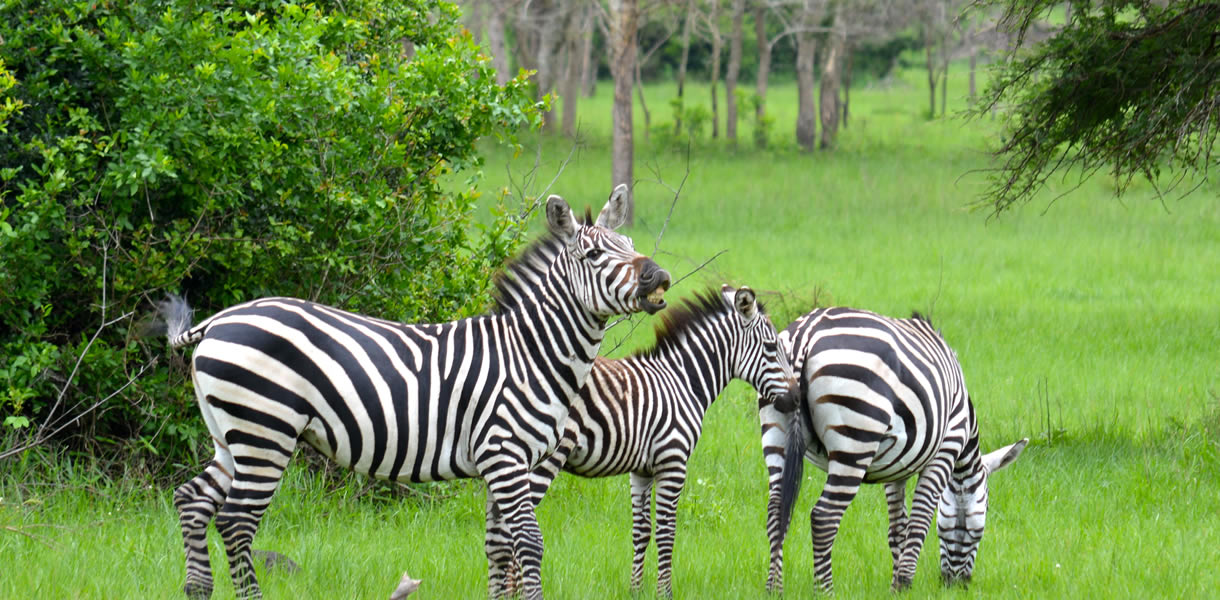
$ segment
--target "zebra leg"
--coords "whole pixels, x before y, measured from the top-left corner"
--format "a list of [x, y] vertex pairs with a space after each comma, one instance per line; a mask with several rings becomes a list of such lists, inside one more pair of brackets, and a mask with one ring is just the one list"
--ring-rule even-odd
[[257, 581], [251, 553], [251, 544], [260, 522], [282, 478], [283, 473], [291, 456], [291, 450], [274, 449], [243, 445], [229, 447], [234, 456], [235, 472], [229, 495], [216, 518], [216, 528], [224, 542], [236, 596], [243, 599], [257, 599], [262, 597]]
[[173, 502], [178, 514], [184, 542], [186, 565], [186, 579], [183, 592], [192, 600], [205, 600], [210, 597], [213, 590], [213, 580], [210, 564], [206, 535], [208, 526], [220, 505], [226, 500], [233, 479], [220, 463], [222, 458], [218, 452], [217, 458], [210, 462], [202, 473], [179, 487], [174, 493]]
[[652, 498], [653, 477], [633, 472], [630, 476], [633, 518], [632, 536], [633, 548], [633, 559], [630, 586], [632, 593], [638, 592], [642, 582], [644, 560], [651, 536], [652, 530], [651, 502]]
[[782, 594], [783, 588], [783, 535], [779, 529], [779, 511], [781, 492], [781, 484], [785, 458], [784, 451], [787, 437], [782, 424], [785, 416], [769, 404], [764, 405], [761, 396], [759, 414], [761, 425], [761, 436], [764, 460], [768, 471], [769, 498], [767, 508], [766, 530], [770, 546], [770, 563], [766, 588], [769, 593]]
[[521, 573], [521, 589], [526, 600], [542, 600], [542, 595], [540, 571], [543, 552], [543, 539], [535, 515], [528, 472], [524, 468], [514, 469], [510, 466], [505, 468], [504, 457], [500, 455], [498, 464], [494, 456], [489, 461], [503, 469], [484, 476], [488, 482], [489, 494], [492, 498], [511, 539], [513, 551], [512, 559]]
[[512, 596], [519, 588], [510, 591], [519, 575], [513, 560], [513, 550], [512, 541], [506, 524], [502, 519], [490, 490], [487, 495], [485, 549], [488, 562], [488, 598], [494, 600]]
[[[493, 538], [492, 525], [492, 511], [494, 507], [489, 496], [488, 505], [488, 536], [485, 544], [489, 562], [489, 596], [493, 598], [512, 597], [520, 593], [523, 588], [522, 575], [519, 565], [512, 561], [512, 544], [506, 528], [497, 515], [496, 531]], [[553, 481], [561, 471], [572, 451], [577, 445], [579, 428], [573, 419], [569, 419], [556, 450], [530, 473], [530, 486], [532, 499], [535, 509], [539, 505]], [[499, 567], [500, 582], [492, 582], [492, 571]], [[493, 564], [493, 554], [502, 561], [498, 565]], [[500, 591], [493, 590], [493, 583], [501, 587]]]
[[656, 476], [656, 532], [658, 563], [657, 595], [663, 598], [672, 598], [672, 558], [676, 532], [676, 513], [679, 500], [686, 478], [685, 456], [680, 463], [669, 468]]
[[828, 594], [833, 593], [832, 558], [832, 548], [844, 513], [859, 491], [859, 487], [874, 455], [876, 443], [872, 443], [873, 449], [861, 453], [868, 458], [855, 465], [847, 464], [836, 459], [836, 452], [831, 452], [827, 472], [827, 479], [821, 495], [811, 512], [811, 531], [814, 556], [815, 579], [820, 582], [822, 590]]
[[893, 573], [898, 573], [902, 543], [904, 539], [908, 521], [905, 497], [906, 480], [896, 482], [885, 483], [885, 489], [888, 508], [888, 519], [889, 523], [888, 540], [892, 557]]
[[897, 568], [893, 574], [892, 586], [893, 590], [901, 590], [910, 586], [916, 569], [918, 558], [939, 502], [940, 496], [947, 484], [952, 465], [952, 457], [937, 457], [920, 475], [915, 489]]

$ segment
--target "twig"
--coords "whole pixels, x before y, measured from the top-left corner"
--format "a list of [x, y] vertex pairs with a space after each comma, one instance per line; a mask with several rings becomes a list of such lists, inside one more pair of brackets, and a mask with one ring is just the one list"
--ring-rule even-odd
[[49, 549], [56, 550], [57, 548], [55, 545], [45, 540], [38, 536], [26, 531], [22, 528], [6, 525], [2, 525], [0, 529], [24, 536], [40, 544]]

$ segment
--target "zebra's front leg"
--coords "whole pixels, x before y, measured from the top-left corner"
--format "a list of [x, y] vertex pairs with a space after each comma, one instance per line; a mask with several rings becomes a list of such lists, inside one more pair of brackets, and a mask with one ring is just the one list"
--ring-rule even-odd
[[647, 549], [651, 539], [652, 525], [651, 507], [653, 480], [652, 476], [632, 472], [630, 475], [633, 521], [632, 531], [633, 557], [630, 587], [632, 593], [638, 592], [642, 584], [643, 568]]
[[656, 476], [656, 531], [658, 566], [657, 595], [663, 598], [672, 598], [672, 562], [676, 531], [676, 516], [677, 508], [686, 478], [685, 457], [681, 463], [667, 469]]
[[183, 591], [190, 600], [206, 600], [212, 595], [213, 581], [206, 537], [208, 525], [227, 496], [233, 480], [214, 458], [202, 473], [181, 486], [174, 492], [173, 501], [179, 516], [185, 551], [186, 577]]
[[520, 573], [513, 561], [513, 543], [506, 524], [503, 520], [489, 489], [487, 494], [486, 507], [486, 519], [485, 550], [488, 562], [488, 596], [490, 600], [497, 600], [514, 595], [521, 588], [515, 584], [520, 580]]
[[[535, 515], [528, 472], [523, 466], [503, 468], [487, 477], [489, 493], [512, 542], [512, 561], [520, 571], [522, 584], [521, 590], [527, 600], [542, 600], [542, 595], [540, 571], [543, 552], [543, 539]], [[506, 466], [501, 461], [500, 466]]]
[[901, 557], [902, 542], [905, 538], [908, 520], [905, 497], [906, 480], [896, 482], [885, 483], [885, 488], [888, 510], [888, 540], [892, 558], [892, 573], [896, 575], [899, 570], [899, 561]]
[[913, 496], [911, 508], [902, 542], [901, 552], [892, 582], [892, 589], [896, 591], [905, 589], [911, 585], [916, 569], [918, 558], [939, 502], [940, 496], [947, 485], [952, 465], [952, 457], [940, 457], [934, 461], [920, 473]]

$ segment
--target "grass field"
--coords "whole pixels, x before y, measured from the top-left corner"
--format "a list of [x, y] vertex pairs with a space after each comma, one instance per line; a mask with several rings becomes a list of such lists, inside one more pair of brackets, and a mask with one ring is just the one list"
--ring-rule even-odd
[[[737, 154], [707, 142], [685, 152], [637, 145], [637, 225], [629, 231], [641, 251], [651, 251], [683, 175], [690, 171], [660, 245], [657, 261], [679, 277], [723, 249], [727, 252], [672, 290], [675, 297], [726, 280], [760, 290], [779, 328], [819, 300], [904, 316], [914, 309], [931, 315], [961, 358], [980, 420], [986, 450], [1029, 436], [1032, 444], [1017, 463], [993, 479], [987, 534], [970, 589], [941, 589], [934, 538], [926, 546], [911, 596], [1046, 598], [1208, 597], [1220, 590], [1220, 349], [1220, 208], [1214, 183], [1185, 198], [1158, 200], [1145, 182], [1119, 202], [1110, 197], [1114, 182], [1102, 175], [1052, 202], [1076, 183], [1069, 177], [1029, 205], [996, 218], [967, 208], [984, 186], [985, 145], [995, 130], [992, 121], [926, 120], [919, 72], [891, 84], [852, 91], [852, 119], [834, 153], [799, 154], [791, 143], [796, 91], [792, 85], [776, 84], [767, 103], [775, 120], [772, 149], [755, 151], [746, 123]], [[267, 598], [385, 598], [404, 569], [424, 581], [418, 598], [483, 597], [486, 583], [482, 541], [484, 491], [477, 481], [437, 485], [428, 497], [378, 501], [355, 484], [334, 490], [313, 473], [293, 468], [264, 521], [254, 546], [285, 552], [302, 565], [300, 574], [259, 573]], [[0, 474], [0, 598], [178, 598], [183, 575], [180, 537], [169, 495], [135, 481], [110, 483], [59, 468], [61, 482], [30, 481], [43, 468], [9, 463]], [[681, 598], [763, 598], [766, 574], [765, 483], [752, 390], [738, 382], [711, 409], [679, 511], [674, 590]], [[631, 549], [628, 481], [559, 478], [539, 512], [546, 543], [544, 589], [551, 598], [627, 598]], [[834, 551], [838, 597], [878, 597], [888, 593], [890, 570], [882, 489], [867, 486], [848, 512]], [[601, 84], [598, 97], [582, 102], [584, 143], [551, 188], [577, 206], [601, 207], [610, 189], [608, 140], [609, 85]], [[536, 168], [535, 193], [556, 174], [572, 146], [565, 140], [544, 140], [536, 166], [533, 141], [517, 158], [491, 148], [482, 187], [517, 186]], [[811, 468], [786, 552], [786, 595], [806, 598], [814, 591], [807, 513], [820, 488], [821, 473]], [[219, 539], [211, 536], [218, 598], [232, 597]], [[655, 122], [668, 119], [669, 86], [648, 89]], [[614, 353], [619, 355], [651, 338], [647, 320]], [[706, 89], [696, 86], [689, 97], [705, 103]], [[607, 350], [630, 328], [614, 329]], [[655, 562], [649, 563], [646, 591], [655, 579]], [[950, 92], [965, 90], [964, 81], [953, 79]], [[951, 97], [950, 112], [964, 103]]]

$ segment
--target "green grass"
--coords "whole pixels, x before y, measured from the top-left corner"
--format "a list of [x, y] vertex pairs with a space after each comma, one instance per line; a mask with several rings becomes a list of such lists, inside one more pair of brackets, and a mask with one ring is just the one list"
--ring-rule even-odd
[[[969, 590], [941, 589], [933, 535], [926, 546], [911, 597], [1204, 597], [1220, 588], [1215, 549], [1220, 546], [1220, 351], [1220, 251], [1220, 209], [1213, 184], [1184, 199], [1157, 200], [1148, 184], [1139, 184], [1120, 202], [1109, 197], [1114, 183], [1103, 175], [1051, 202], [1076, 183], [1071, 177], [1019, 210], [995, 218], [967, 208], [982, 189], [991, 121], [925, 120], [920, 73], [911, 72], [889, 87], [854, 89], [851, 122], [834, 153], [801, 154], [790, 140], [796, 89], [788, 83], [773, 87], [767, 107], [775, 118], [772, 149], [755, 151], [746, 122], [737, 154], [705, 140], [686, 154], [641, 143], [637, 148], [637, 225], [627, 232], [649, 253], [673, 200], [672, 187], [689, 171], [657, 260], [679, 277], [720, 250], [727, 252], [672, 291], [675, 297], [727, 280], [763, 291], [778, 327], [809, 308], [814, 298], [904, 316], [914, 309], [930, 313], [962, 360], [988, 450], [1027, 435], [1034, 441], [1019, 462], [993, 479], [988, 531]], [[304, 567], [300, 574], [260, 573], [267, 598], [385, 598], [404, 569], [424, 580], [419, 599], [485, 596], [482, 486], [474, 481], [436, 487], [436, 500], [368, 501], [355, 483], [333, 492], [314, 475], [293, 468], [266, 518], [254, 545], [287, 553]], [[9, 464], [0, 464], [0, 598], [177, 598], [182, 579], [181, 544], [168, 490], [91, 480], [84, 470], [47, 483]], [[752, 390], [736, 382], [710, 411], [679, 512], [674, 591], [682, 598], [763, 598], [768, 556], [764, 530], [766, 491]], [[551, 598], [626, 598], [631, 553], [628, 481], [560, 478], [539, 511], [546, 542], [544, 588]], [[834, 551], [838, 597], [877, 597], [888, 593], [890, 570], [882, 489], [870, 485], [849, 510]], [[577, 207], [600, 207], [609, 192], [609, 84], [601, 84], [598, 97], [582, 102], [584, 144], [552, 188]], [[795, 598], [813, 594], [807, 515], [822, 481], [815, 468], [809, 474], [787, 549], [786, 591]], [[494, 147], [483, 171], [483, 188], [514, 186], [534, 167], [534, 141], [517, 159]], [[533, 193], [552, 178], [570, 149], [569, 141], [543, 140]], [[669, 85], [647, 89], [655, 122], [668, 120]], [[218, 598], [231, 597], [222, 550], [212, 533]], [[614, 354], [648, 342], [652, 324], [646, 319]], [[706, 103], [706, 88], [694, 86], [688, 97]], [[612, 332], [607, 350], [629, 329], [622, 324]], [[950, 82], [953, 94], [966, 89], [959, 72]], [[652, 554], [645, 587], [656, 581]], [[951, 97], [950, 113], [965, 104]]]

